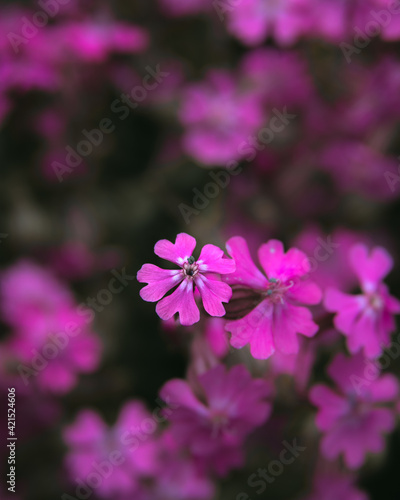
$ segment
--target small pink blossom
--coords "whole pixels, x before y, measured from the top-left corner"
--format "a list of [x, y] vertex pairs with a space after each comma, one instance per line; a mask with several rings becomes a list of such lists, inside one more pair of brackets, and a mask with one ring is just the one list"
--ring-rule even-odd
[[[291, 110], [300, 108], [303, 109], [311, 99], [314, 99], [312, 83], [309, 76], [306, 63], [299, 53], [292, 50], [281, 50], [270, 48], [260, 48], [248, 52], [241, 61], [240, 68], [241, 73], [245, 78], [247, 83], [253, 90], [259, 94], [263, 102], [267, 108], [275, 107], [279, 109], [287, 107]], [[293, 81], [296, 81], [296, 87], [293, 86]]]
[[240, 150], [240, 145], [246, 140], [248, 136], [254, 134], [262, 126], [264, 118], [259, 97], [256, 92], [245, 91], [239, 86], [236, 76], [225, 71], [210, 70], [207, 75], [205, 81], [190, 85], [185, 89], [179, 116], [180, 120], [186, 129], [183, 139], [183, 147], [188, 154], [207, 166], [220, 165], [226, 166], [229, 162], [243, 157], [245, 153]]
[[[141, 296], [145, 301], [154, 302], [161, 300], [156, 307], [157, 314], [164, 320], [170, 319], [175, 313], [179, 313], [181, 325], [191, 325], [199, 321], [200, 313], [195, 301], [194, 292], [199, 292], [205, 310], [209, 315], [220, 317], [226, 314], [222, 302], [228, 302], [232, 294], [231, 288], [225, 283], [221, 281], [219, 275], [231, 273], [235, 270], [235, 264], [232, 260], [225, 257], [223, 251], [214, 245], [208, 244], [203, 247], [197, 260], [192, 256], [197, 242], [192, 236], [184, 233], [179, 233], [174, 244], [167, 240], [161, 240], [156, 243], [154, 251], [160, 257], [178, 265], [181, 269], [175, 270], [168, 270], [162, 269], [152, 264], [144, 264], [137, 274], [138, 282], [149, 284], [140, 291]], [[167, 292], [178, 285], [173, 293], [160, 300]]]
[[179, 444], [169, 429], [166, 429], [162, 434], [157, 442], [159, 469], [156, 475], [148, 488], [144, 489], [145, 493], [143, 497], [139, 496], [137, 500], [211, 500], [215, 494], [215, 486], [213, 480], [201, 461], [190, 455], [187, 450]]
[[329, 287], [339, 288], [349, 292], [357, 283], [357, 279], [352, 272], [348, 256], [350, 250], [353, 245], [361, 241], [365, 242], [369, 240], [364, 234], [338, 227], [329, 235], [323, 232], [318, 226], [312, 225], [308, 225], [295, 239], [296, 247], [306, 253], [310, 260], [312, 268], [310, 272], [314, 281], [324, 290]]
[[366, 360], [360, 353], [350, 358], [339, 352], [327, 370], [329, 375], [336, 385], [335, 390], [325, 385], [320, 384], [313, 387], [310, 393], [310, 401], [319, 408], [316, 418], [316, 425], [323, 433], [321, 444], [321, 452], [326, 459], [334, 460], [342, 453], [347, 466], [351, 468], [358, 468], [364, 463], [367, 452], [380, 452], [384, 449], [385, 444], [382, 434], [392, 431], [395, 425], [394, 410], [382, 406], [397, 399], [399, 387], [396, 378], [392, 375], [379, 375], [379, 370], [375, 366], [372, 374], [367, 370], [372, 368], [366, 364]]
[[339, 473], [335, 471], [330, 473], [326, 472], [317, 474], [315, 478], [311, 494], [301, 499], [304, 500], [336, 500], [340, 499], [347, 500], [368, 500], [368, 496], [363, 492], [358, 489], [355, 485], [355, 477], [350, 474]]
[[334, 288], [327, 288], [324, 304], [328, 311], [337, 313], [334, 318], [335, 327], [347, 337], [347, 344], [349, 351], [354, 354], [363, 348], [366, 356], [370, 358], [378, 357], [382, 353], [383, 347], [390, 343], [390, 335], [395, 329], [394, 315], [400, 313], [400, 302], [394, 297], [389, 294], [388, 288], [382, 281], [393, 267], [393, 259], [383, 247], [376, 247], [369, 253], [367, 247], [361, 243], [352, 247], [349, 254], [351, 267], [360, 282], [362, 293], [358, 295], [345, 294]]
[[177, 407], [169, 418], [171, 424], [171, 431], [179, 443], [188, 447], [192, 454], [201, 458], [210, 464], [213, 463], [218, 473], [225, 474], [230, 467], [234, 465], [231, 461], [235, 457], [235, 462], [239, 461], [241, 447], [246, 436], [268, 418], [272, 407], [266, 400], [270, 392], [269, 384], [263, 379], [252, 379], [251, 375], [243, 365], [236, 365], [228, 371], [223, 365], [219, 365], [198, 377], [198, 383], [195, 390], [185, 380], [175, 379], [171, 380], [162, 387], [160, 394], [163, 399], [172, 403]]
[[66, 23], [57, 28], [56, 35], [59, 40], [70, 40], [66, 46], [67, 51], [70, 51], [79, 58], [91, 62], [101, 62], [107, 59], [113, 52], [134, 53], [141, 52], [148, 46], [149, 40], [148, 36], [145, 30], [130, 24], [121, 22], [101, 22], [90, 20], [88, 21]]
[[369, 199], [386, 200], [396, 195], [388, 186], [388, 176], [396, 177], [398, 170], [398, 161], [393, 157], [385, 155], [360, 141], [348, 140], [338, 140], [329, 144], [323, 151], [320, 159], [322, 167], [329, 171], [339, 188], [345, 192], [355, 193], [361, 193]]
[[256, 267], [250, 255], [246, 241], [240, 237], [234, 237], [227, 241], [227, 250], [236, 263], [236, 271], [225, 279], [233, 288], [233, 298], [229, 306], [228, 316], [236, 319], [227, 323], [225, 329], [232, 333], [231, 340], [232, 347], [240, 348], [249, 343], [251, 354], [257, 359], [266, 359], [278, 350], [286, 354], [298, 353], [299, 347], [297, 332], [312, 338], [318, 330], [318, 325], [313, 321], [311, 311], [300, 304], [317, 304], [321, 299], [321, 292], [318, 286], [307, 278], [307, 274], [310, 270], [310, 264], [305, 254], [296, 248], [292, 248], [285, 254], [282, 242], [275, 240], [271, 240], [259, 248], [258, 253], [259, 260], [263, 268], [265, 275]]
[[286, 46], [295, 43], [299, 37], [307, 31], [310, 27], [310, 12], [311, 2], [308, 0], [242, 0], [229, 11], [228, 24], [229, 31], [245, 44], [253, 46], [262, 44], [268, 36], [272, 36], [278, 45]]
[[79, 373], [90, 373], [96, 369], [100, 361], [101, 347], [100, 339], [90, 330], [91, 317], [82, 312], [75, 303], [71, 292], [46, 269], [28, 261], [21, 261], [3, 272], [0, 290], [2, 316], [13, 329], [13, 334], [7, 341], [5, 346], [9, 357], [16, 362], [18, 371], [25, 384], [34, 381], [43, 389], [57, 393], [64, 393], [70, 390], [76, 385]]
[[[155, 474], [157, 470], [157, 450], [153, 434], [158, 426], [142, 403], [137, 401], [128, 401], [121, 410], [117, 422], [110, 429], [96, 412], [91, 410], [82, 410], [77, 416], [74, 422], [65, 429], [63, 433], [64, 440], [69, 449], [65, 460], [71, 479], [77, 483], [87, 483], [91, 475], [98, 473], [102, 463], [106, 469], [101, 482], [96, 489], [96, 494], [101, 498], [113, 498], [119, 500], [133, 498], [136, 492], [140, 487], [140, 481]], [[112, 467], [112, 474], [106, 473]], [[148, 421], [154, 426], [150, 428]]]

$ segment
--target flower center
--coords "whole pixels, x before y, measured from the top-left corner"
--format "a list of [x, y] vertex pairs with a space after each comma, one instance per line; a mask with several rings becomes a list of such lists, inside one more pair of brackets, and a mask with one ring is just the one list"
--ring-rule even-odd
[[348, 405], [348, 412], [344, 416], [347, 423], [351, 425], [359, 426], [360, 418], [364, 416], [370, 409], [370, 404], [368, 401], [369, 397], [368, 393], [363, 393], [363, 399], [359, 399], [358, 395], [354, 393], [347, 394]]
[[197, 275], [199, 271], [199, 267], [196, 262], [194, 257], [192, 256], [188, 258], [187, 262], [184, 263], [183, 268], [184, 274], [186, 277], [193, 278]]
[[228, 417], [224, 411], [220, 410], [221, 411], [212, 411], [211, 415], [212, 431], [212, 437], [215, 438], [219, 435], [220, 435], [223, 430], [227, 425], [229, 421]]
[[381, 310], [383, 306], [383, 302], [381, 297], [377, 294], [376, 293], [369, 295], [369, 297], [368, 298], [370, 306], [376, 311], [377, 311]]
[[263, 296], [264, 296], [274, 303], [282, 303], [284, 302], [283, 298], [287, 290], [293, 286], [293, 281], [290, 281], [289, 284], [282, 283], [280, 279], [270, 278], [268, 288], [264, 291]]

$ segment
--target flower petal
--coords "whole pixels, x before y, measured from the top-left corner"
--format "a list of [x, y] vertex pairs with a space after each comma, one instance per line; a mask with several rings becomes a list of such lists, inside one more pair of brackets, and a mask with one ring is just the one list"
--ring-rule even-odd
[[287, 296], [292, 300], [300, 303], [313, 305], [317, 304], [321, 301], [322, 295], [321, 290], [317, 284], [311, 281], [302, 282], [300, 281], [287, 291]]
[[318, 325], [313, 322], [311, 312], [307, 308], [295, 306], [288, 304], [275, 307], [274, 316], [273, 334], [276, 348], [286, 354], [294, 354], [298, 352], [299, 348], [299, 342], [297, 336], [297, 332], [310, 337], [314, 336], [318, 330]]
[[244, 238], [238, 236], [230, 238], [226, 244], [226, 247], [229, 254], [234, 260], [236, 264], [236, 271], [232, 274], [228, 275], [225, 280], [230, 284], [241, 284], [250, 286], [254, 288], [263, 289], [269, 284], [266, 278], [256, 266], [251, 258], [247, 243]]
[[160, 299], [171, 289], [183, 280], [184, 278], [181, 270], [164, 270], [152, 264], [144, 264], [137, 274], [137, 280], [142, 283], [144, 282], [149, 284], [147, 286], [140, 290], [140, 295], [144, 301], [154, 302]]
[[175, 291], [170, 295], [161, 300], [156, 307], [156, 311], [160, 318], [166, 320], [171, 318], [175, 313], [179, 312], [180, 321], [182, 325], [190, 326], [199, 321], [200, 317], [200, 313], [194, 299], [193, 286], [193, 281], [185, 279]]
[[197, 261], [200, 271], [205, 272], [213, 272], [221, 274], [226, 274], [235, 272], [236, 266], [234, 260], [226, 258], [223, 251], [216, 246], [211, 244], [206, 244], [202, 249], [199, 257]]
[[174, 244], [167, 240], [161, 240], [157, 242], [154, 248], [155, 254], [164, 259], [168, 260], [177, 264], [182, 265], [188, 258], [192, 256], [194, 250], [196, 245], [196, 240], [191, 236], [185, 233], [181, 233], [177, 235], [177, 236]]
[[393, 266], [393, 259], [385, 249], [381, 247], [374, 247], [369, 256], [367, 247], [362, 244], [357, 244], [352, 247], [350, 251], [350, 263], [355, 273], [359, 278], [363, 288], [367, 292], [375, 290], [377, 284], [389, 273]]
[[195, 279], [195, 283], [200, 293], [206, 312], [212, 316], [220, 317], [225, 315], [225, 309], [222, 304], [222, 302], [228, 302], [232, 296], [232, 288], [227, 284], [218, 280], [212, 276], [206, 276], [199, 274]]
[[251, 352], [252, 356], [257, 359], [266, 359], [274, 353], [275, 349], [272, 333], [272, 321], [273, 307], [268, 301], [264, 300], [256, 308], [243, 318], [226, 324], [225, 329], [232, 334], [230, 341], [231, 345], [236, 348], [240, 348], [250, 342]]
[[394, 401], [397, 397], [399, 393], [399, 385], [398, 381], [395, 376], [389, 374], [385, 374], [371, 384], [370, 389], [373, 402], [389, 402]]
[[354, 323], [352, 328], [347, 337], [347, 344], [349, 351], [353, 354], [362, 348], [364, 348], [364, 354], [369, 358], [376, 358], [382, 354], [383, 347], [380, 342], [376, 325], [377, 322], [374, 314], [372, 310], [366, 310], [360, 315]]
[[292, 278], [305, 275], [310, 269], [310, 264], [306, 254], [296, 248], [291, 248], [285, 255], [283, 244], [278, 240], [271, 240], [259, 247], [258, 254], [259, 260], [268, 278], [274, 278], [286, 281]]
[[190, 409], [201, 414], [206, 415], [207, 411], [204, 405], [197, 399], [193, 393], [193, 390], [186, 381], [179, 379], [172, 379], [165, 383], [160, 392], [160, 396], [173, 411], [179, 408], [185, 408]]

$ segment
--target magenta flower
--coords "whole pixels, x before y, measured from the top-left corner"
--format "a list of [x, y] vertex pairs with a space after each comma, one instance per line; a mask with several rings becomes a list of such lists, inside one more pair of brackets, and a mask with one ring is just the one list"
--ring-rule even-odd
[[313, 322], [311, 312], [299, 304], [317, 304], [321, 299], [321, 292], [318, 285], [305, 278], [310, 269], [310, 264], [305, 254], [296, 248], [292, 248], [285, 255], [283, 245], [279, 240], [271, 240], [259, 248], [258, 254], [259, 260], [266, 274], [261, 273], [252, 261], [246, 241], [241, 237], [233, 237], [226, 243], [227, 250], [236, 262], [236, 271], [225, 279], [233, 288], [233, 298], [229, 307], [228, 316], [236, 320], [227, 323], [225, 328], [231, 333], [231, 346], [240, 348], [249, 343], [251, 354], [257, 359], [266, 359], [278, 350], [286, 354], [298, 353], [299, 347], [297, 332], [310, 337], [315, 335], [319, 326]]
[[385, 155], [371, 147], [366, 145], [362, 141], [346, 140], [338, 140], [331, 143], [322, 151], [320, 160], [322, 167], [329, 171], [339, 188], [345, 192], [352, 192], [360, 193], [370, 199], [377, 200], [387, 200], [396, 195], [388, 188], [388, 183], [387, 178], [389, 174], [396, 177], [397, 171], [398, 161], [393, 157]]
[[[78, 415], [75, 421], [66, 428], [63, 433], [63, 438], [69, 449], [66, 458], [66, 466], [72, 480], [82, 488], [95, 488], [97, 496], [101, 498], [114, 498], [118, 500], [133, 498], [140, 488], [142, 479], [153, 476], [157, 471], [157, 451], [156, 442], [153, 435], [157, 427], [155, 420], [140, 401], [128, 401], [121, 410], [118, 420], [112, 428], [108, 427], [97, 413], [91, 410], [82, 410]], [[95, 476], [99, 476], [101, 481], [97, 480]]]
[[101, 62], [107, 59], [113, 52], [132, 53], [140, 52], [147, 48], [149, 40], [146, 31], [129, 23], [115, 22], [104, 23], [89, 21], [67, 23], [58, 28], [57, 36], [62, 40], [70, 39], [66, 48], [84, 61], [97, 62]]
[[138, 496], [138, 500], [211, 500], [215, 495], [215, 486], [211, 477], [201, 462], [189, 454], [187, 450], [178, 444], [169, 429], [166, 429], [157, 441], [160, 467], [152, 482], [148, 482], [148, 488], [146, 488], [146, 494], [142, 497]]
[[188, 154], [206, 166], [221, 165], [227, 166], [229, 162], [242, 158], [245, 154], [240, 147], [241, 143], [247, 139], [249, 135], [255, 134], [263, 124], [264, 118], [259, 95], [254, 91], [245, 91], [238, 78], [233, 74], [220, 70], [210, 70], [204, 81], [190, 85], [184, 91], [179, 117], [186, 130], [183, 139], [183, 147]]
[[395, 329], [394, 314], [400, 313], [400, 302], [394, 297], [390, 295], [387, 286], [382, 283], [383, 278], [387, 275], [393, 266], [392, 258], [384, 248], [375, 247], [369, 255], [366, 245], [361, 244], [353, 246], [349, 254], [351, 268], [358, 278], [362, 289], [362, 294], [356, 295], [345, 294], [334, 288], [327, 289], [324, 304], [328, 311], [337, 312], [334, 321], [335, 327], [347, 337], [347, 345], [350, 352], [355, 353], [362, 349], [367, 357], [372, 358], [378, 357], [382, 353], [383, 347], [390, 343], [390, 335]]
[[21, 260], [1, 273], [0, 290], [1, 299], [0, 303], [2, 315], [6, 322], [18, 330], [28, 330], [32, 336], [38, 336], [45, 327], [47, 317], [59, 310], [74, 307], [74, 301], [73, 296], [69, 289], [65, 286], [47, 269], [27, 260]]
[[222, 317], [226, 312], [221, 302], [228, 302], [232, 295], [232, 289], [225, 283], [221, 282], [218, 276], [234, 272], [235, 264], [232, 260], [225, 257], [223, 251], [214, 245], [209, 244], [204, 246], [197, 261], [192, 255], [196, 245], [196, 240], [188, 234], [179, 233], [174, 244], [167, 240], [161, 240], [156, 243], [154, 250], [157, 255], [178, 265], [181, 269], [175, 270], [168, 270], [162, 269], [152, 264], [144, 264], [137, 274], [138, 282], [149, 284], [139, 292], [144, 301], [155, 302], [159, 300], [171, 289], [179, 285], [174, 292], [163, 299], [156, 305], [156, 313], [164, 320], [170, 319], [175, 313], [179, 313], [181, 325], [191, 325], [199, 321], [200, 313], [194, 298], [194, 289], [199, 292], [206, 312], [212, 316]]
[[316, 425], [323, 433], [321, 444], [321, 451], [325, 458], [332, 460], [343, 454], [347, 466], [351, 468], [359, 468], [364, 462], [367, 452], [381, 452], [385, 445], [382, 434], [391, 431], [395, 426], [394, 410], [383, 407], [381, 403], [389, 403], [398, 397], [398, 383], [395, 377], [391, 375], [379, 375], [379, 369], [365, 363], [369, 362], [360, 353], [350, 358], [339, 352], [328, 368], [328, 374], [336, 384], [336, 390], [322, 384], [314, 386], [310, 391], [310, 401], [319, 408], [316, 418]]
[[13, 337], [6, 344], [10, 357], [17, 362], [17, 369], [25, 384], [35, 381], [44, 390], [56, 393], [65, 393], [69, 391], [77, 384], [79, 373], [90, 373], [96, 370], [100, 361], [102, 346], [97, 336], [88, 328], [86, 320], [73, 309], [65, 309], [41, 318], [44, 323], [43, 331], [16, 330]]
[[325, 234], [318, 226], [308, 225], [304, 229], [295, 239], [296, 247], [303, 251], [309, 256], [312, 267], [311, 272], [313, 279], [323, 291], [328, 287], [339, 288], [345, 291], [350, 291], [357, 283], [357, 279], [352, 272], [348, 256], [351, 247], [360, 241], [367, 242], [368, 240], [365, 234], [338, 227], [329, 235]]
[[313, 486], [313, 489], [310, 495], [301, 500], [336, 500], [340, 499], [349, 500], [368, 500], [368, 496], [363, 492], [358, 489], [355, 485], [355, 477], [350, 474], [344, 474], [333, 471], [329, 473], [325, 472], [316, 475]]
[[18, 371], [26, 385], [34, 380], [41, 389], [57, 393], [64, 393], [72, 389], [78, 381], [78, 373], [92, 373], [99, 365], [102, 343], [90, 329], [91, 317], [83, 313], [75, 303], [70, 290], [60, 282], [47, 270], [27, 261], [21, 261], [3, 272], [0, 290], [2, 316], [13, 329], [13, 335], [7, 340], [6, 347], [9, 357], [16, 362]]
[[240, 449], [246, 436], [268, 418], [271, 408], [266, 398], [270, 393], [270, 385], [263, 379], [252, 379], [251, 375], [243, 365], [236, 365], [228, 371], [223, 365], [218, 365], [198, 377], [198, 383], [195, 389], [190, 386], [188, 382], [178, 379], [169, 380], [162, 388], [160, 394], [162, 398], [177, 407], [169, 417], [171, 424], [171, 431], [179, 443], [188, 447], [191, 453], [195, 456], [203, 458], [209, 465], [213, 464], [218, 473], [223, 474], [227, 472], [228, 467], [235, 464], [228, 464], [231, 459], [241, 453]]
[[282, 0], [276, 1], [254, 0], [241, 0], [230, 10], [228, 22], [229, 31], [244, 43], [251, 46], [260, 45], [268, 36], [272, 36], [278, 45], [286, 45], [293, 44], [304, 33], [310, 29], [310, 4], [309, 0]]

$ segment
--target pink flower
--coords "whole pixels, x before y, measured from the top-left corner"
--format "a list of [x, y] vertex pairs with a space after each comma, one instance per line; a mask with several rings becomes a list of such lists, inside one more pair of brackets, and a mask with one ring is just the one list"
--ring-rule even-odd
[[[247, 82], [254, 91], [259, 93], [263, 103], [269, 108], [273, 106], [280, 109], [286, 106], [291, 110], [295, 108], [304, 108], [310, 100], [314, 98], [312, 85], [308, 71], [307, 65], [298, 52], [290, 50], [281, 50], [269, 48], [260, 48], [248, 52], [241, 61], [240, 70]], [[292, 84], [296, 80], [296, 87]]]
[[358, 489], [355, 485], [355, 479], [352, 475], [335, 472], [329, 473], [325, 472], [320, 474], [316, 475], [314, 482], [313, 489], [310, 495], [306, 496], [303, 500], [336, 500], [340, 499], [347, 500], [369, 500], [366, 494]]
[[90, 373], [96, 370], [99, 364], [101, 353], [101, 344], [98, 338], [88, 329], [86, 320], [73, 309], [64, 309], [43, 319], [46, 323], [46, 329], [38, 331], [36, 335], [28, 330], [17, 330], [14, 335], [7, 344], [9, 351], [9, 356], [15, 358], [19, 363], [17, 367], [19, 373], [26, 384], [34, 380], [43, 389], [56, 393], [65, 393], [73, 388], [77, 382], [79, 373]]
[[259, 97], [255, 92], [243, 91], [240, 87], [235, 76], [225, 71], [212, 70], [208, 74], [204, 82], [191, 85], [185, 90], [179, 115], [180, 120], [186, 129], [183, 141], [184, 148], [188, 154], [207, 166], [212, 166], [217, 164], [226, 166], [229, 162], [241, 158], [246, 153], [240, 150], [241, 143], [250, 135], [254, 134], [263, 123], [264, 118]]
[[205, 469], [202, 463], [194, 457], [188, 454], [187, 450], [178, 444], [168, 428], [160, 437], [157, 443], [157, 447], [159, 452], [159, 470], [151, 483], [143, 498], [139, 496], [137, 500], [211, 500], [215, 494], [215, 487], [209, 473]]
[[272, 375], [277, 376], [281, 374], [286, 374], [291, 375], [292, 379], [297, 391], [300, 393], [304, 393], [307, 389], [309, 381], [316, 358], [316, 353], [315, 344], [301, 337], [299, 351], [297, 354], [284, 354], [278, 350], [270, 359], [270, 364]]
[[227, 316], [236, 319], [226, 324], [226, 330], [232, 333], [231, 342], [232, 347], [240, 348], [249, 343], [251, 354], [257, 359], [266, 359], [278, 350], [286, 354], [298, 353], [299, 347], [297, 332], [312, 338], [318, 330], [318, 325], [313, 322], [311, 312], [299, 304], [317, 304], [321, 299], [321, 292], [318, 286], [305, 277], [310, 270], [310, 264], [305, 254], [296, 248], [292, 248], [285, 255], [283, 245], [279, 240], [271, 240], [259, 248], [258, 253], [259, 260], [266, 274], [262, 274], [252, 261], [246, 241], [241, 237], [234, 237], [227, 241], [227, 250], [236, 263], [236, 271], [225, 280], [233, 286], [233, 296]]
[[241, 0], [230, 10], [229, 14], [228, 23], [229, 31], [247, 45], [260, 45], [268, 36], [272, 36], [278, 45], [287, 45], [295, 43], [301, 34], [310, 28], [310, 4], [309, 0]]
[[390, 335], [395, 329], [394, 314], [400, 313], [400, 302], [390, 294], [386, 285], [382, 283], [383, 278], [387, 275], [393, 266], [392, 258], [384, 248], [375, 247], [369, 255], [366, 245], [359, 244], [352, 247], [349, 254], [351, 267], [361, 283], [362, 294], [356, 295], [350, 295], [333, 288], [327, 288], [324, 304], [328, 311], [337, 312], [334, 321], [335, 327], [347, 337], [347, 345], [350, 352], [355, 353], [362, 349], [367, 357], [371, 358], [378, 357], [381, 353], [384, 346], [390, 344]]
[[379, 376], [379, 369], [366, 364], [367, 360], [360, 353], [350, 358], [339, 352], [328, 368], [328, 374], [336, 384], [336, 391], [323, 384], [314, 386], [310, 391], [310, 401], [319, 408], [316, 418], [316, 425], [324, 434], [321, 443], [321, 451], [325, 458], [332, 460], [338, 457], [342, 453], [347, 466], [351, 468], [357, 468], [363, 465], [367, 451], [378, 453], [383, 450], [385, 445], [382, 434], [390, 431], [394, 428], [395, 422], [393, 409], [382, 407], [382, 403], [392, 402], [398, 396], [398, 383], [395, 377], [391, 375], [385, 375]]
[[0, 290], [1, 299], [0, 303], [2, 315], [5, 321], [17, 329], [27, 329], [34, 335], [37, 329], [42, 329], [46, 316], [62, 308], [73, 307], [74, 303], [73, 296], [69, 289], [65, 286], [47, 269], [27, 260], [21, 260], [1, 273]]
[[222, 317], [226, 312], [221, 302], [229, 302], [233, 291], [227, 284], [220, 281], [219, 274], [232, 273], [235, 269], [235, 264], [231, 259], [225, 258], [223, 251], [213, 245], [209, 244], [204, 246], [197, 261], [192, 255], [197, 241], [189, 234], [179, 233], [174, 244], [167, 240], [161, 240], [156, 243], [154, 251], [160, 257], [175, 263], [181, 268], [177, 270], [168, 270], [162, 269], [152, 264], [144, 264], [137, 274], [138, 282], [149, 284], [141, 290], [140, 294], [143, 299], [150, 302], [155, 302], [159, 300], [171, 289], [179, 285], [174, 292], [163, 299], [156, 305], [156, 313], [164, 320], [170, 319], [175, 313], [179, 313], [181, 325], [191, 325], [199, 321], [200, 313], [194, 298], [194, 290], [199, 292], [206, 312], [212, 316]]
[[360, 193], [370, 199], [377, 200], [386, 200], [398, 195], [389, 188], [387, 180], [389, 176], [396, 177], [398, 170], [398, 161], [393, 157], [383, 154], [360, 141], [348, 140], [337, 140], [329, 144], [323, 151], [320, 159], [322, 167], [329, 171], [339, 188], [346, 192], [352, 192]]
[[[365, 33], [364, 37], [373, 38], [380, 35], [383, 40], [388, 41], [392, 41], [399, 40], [400, 36], [400, 23], [398, 17], [398, 4], [390, 0], [357, 0], [354, 15], [354, 20], [350, 26], [363, 27], [362, 32]], [[370, 27], [374, 24], [374, 27]]]
[[27, 261], [23, 261], [10, 268], [2, 274], [1, 291], [1, 306], [4, 319], [14, 329], [13, 334], [6, 343], [7, 355], [18, 363], [17, 369], [25, 384], [34, 381], [44, 390], [59, 393], [64, 393], [72, 389], [77, 382], [79, 373], [93, 372], [100, 362], [101, 343], [90, 329], [91, 317], [86, 312], [82, 313], [74, 302], [71, 292], [47, 270]]
[[[157, 426], [154, 420], [141, 402], [130, 401], [121, 409], [118, 420], [112, 428], [108, 427], [97, 413], [91, 410], [82, 410], [78, 415], [75, 421], [64, 430], [63, 436], [69, 450], [66, 456], [66, 465], [72, 480], [76, 482], [77, 486], [84, 484], [90, 486], [96, 484], [96, 495], [102, 498], [128, 499], [134, 497], [135, 493], [139, 488], [141, 479], [152, 476], [156, 472], [157, 456], [157, 451], [153, 434]], [[96, 475], [100, 476], [101, 482], [92, 477]]]
[[149, 40], [148, 36], [145, 30], [130, 24], [121, 22], [95, 22], [91, 21], [75, 22], [67, 23], [58, 28], [56, 32], [57, 36], [60, 40], [70, 40], [66, 46], [67, 50], [71, 51], [78, 57], [86, 61], [95, 62], [101, 62], [107, 59], [112, 52], [120, 52], [133, 53], [140, 52], [147, 48]]
[[270, 385], [263, 379], [252, 379], [251, 375], [243, 365], [236, 365], [228, 371], [223, 365], [219, 365], [199, 376], [196, 389], [192, 388], [186, 381], [178, 379], [171, 380], [164, 385], [160, 392], [161, 397], [175, 407], [169, 418], [171, 424], [171, 431], [179, 443], [188, 447], [193, 455], [203, 459], [220, 474], [225, 474], [232, 466], [240, 464], [241, 447], [246, 436], [267, 419], [272, 408], [265, 398], [270, 394]]
[[348, 256], [350, 248], [359, 241], [367, 242], [367, 238], [365, 235], [339, 227], [334, 230], [330, 235], [324, 234], [319, 227], [313, 225], [309, 225], [296, 237], [295, 241], [296, 247], [305, 252], [308, 256], [312, 265], [311, 271], [313, 279], [323, 291], [328, 287], [340, 288], [346, 291], [350, 291], [357, 283], [357, 279], [352, 273]]

